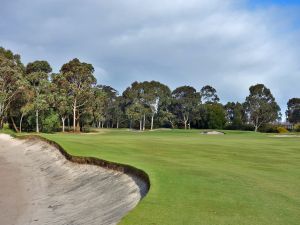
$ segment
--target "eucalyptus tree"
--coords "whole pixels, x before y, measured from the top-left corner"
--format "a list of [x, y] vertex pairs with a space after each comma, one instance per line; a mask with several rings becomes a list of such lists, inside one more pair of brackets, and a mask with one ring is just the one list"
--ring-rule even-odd
[[124, 98], [121, 96], [117, 96], [119, 97], [116, 97], [112, 104], [112, 106], [110, 112], [112, 116], [112, 120], [114, 124], [115, 121], [116, 127], [117, 128], [119, 128], [119, 124], [127, 119], [124, 119]]
[[171, 97], [171, 92], [169, 88], [165, 85], [159, 82], [155, 81], [146, 81], [142, 82], [136, 82], [132, 83], [131, 87], [127, 88], [122, 95], [132, 103], [138, 102], [139, 107], [141, 107], [140, 111], [142, 111], [145, 113], [141, 116], [143, 117], [143, 122], [142, 129], [145, 130], [146, 114], [149, 114], [151, 118], [151, 123], [150, 128], [152, 131], [154, 122], [154, 117], [158, 112], [163, 103], [167, 100], [166, 99]]
[[[28, 115], [29, 113], [33, 111], [34, 107], [32, 101], [34, 94], [30, 87], [25, 83], [23, 87], [23, 91], [18, 93], [13, 100], [10, 105], [9, 110], [9, 117], [16, 132], [22, 132], [22, 125], [24, 117]], [[15, 121], [18, 121], [18, 127], [17, 124]]]
[[138, 102], [133, 102], [133, 103], [127, 106], [126, 109], [126, 114], [128, 117], [130, 121], [130, 130], [132, 127], [132, 122], [139, 121], [139, 128], [141, 132], [143, 129], [143, 117], [145, 114], [145, 110], [146, 110], [142, 104]]
[[217, 93], [216, 89], [209, 85], [207, 85], [203, 87], [202, 88], [200, 91], [201, 102], [206, 103], [218, 103], [220, 100], [217, 94]]
[[213, 103], [211, 104], [207, 104], [206, 109], [207, 107], [207, 128], [212, 129], [223, 129], [226, 123], [225, 109], [224, 108], [220, 103]]
[[118, 91], [110, 86], [106, 85], [99, 85], [98, 87], [105, 93], [104, 104], [104, 119], [106, 120], [106, 124], [108, 128], [111, 127], [113, 127], [114, 113], [114, 107], [118, 106], [115, 103], [118, 96]]
[[56, 110], [60, 117], [62, 124], [62, 132], [65, 132], [65, 122], [68, 117], [72, 112], [70, 105], [71, 105], [70, 101], [70, 97], [68, 95], [68, 89], [64, 88], [68, 85], [67, 81], [61, 73], [57, 73], [59, 74], [52, 74], [52, 78], [51, 91], [53, 94], [54, 102], [54, 106]]
[[280, 117], [280, 108], [276, 102], [270, 90], [262, 84], [258, 84], [254, 85], [249, 88], [250, 93], [245, 102], [246, 111], [248, 114], [250, 120], [253, 124], [255, 128], [255, 132], [263, 125], [278, 120]]
[[286, 115], [287, 119], [290, 123], [297, 124], [295, 123], [300, 123], [300, 98], [292, 98], [291, 100], [290, 98], [287, 104], [287, 108]]
[[94, 73], [94, 69], [92, 65], [84, 62], [80, 62], [80, 59], [75, 58], [62, 66], [60, 71], [62, 75], [66, 82], [65, 81], [66, 86], [65, 87], [67, 91], [71, 103], [73, 114], [73, 130], [75, 133], [80, 114], [79, 109], [83, 107], [88, 103], [89, 99], [92, 95], [92, 88], [96, 83], [96, 79], [93, 74]]
[[167, 107], [163, 107], [159, 110], [159, 114], [158, 116], [160, 123], [168, 123], [171, 127], [173, 130], [175, 127], [175, 126], [177, 119], [175, 114], [173, 114], [171, 110]]
[[227, 121], [229, 128], [234, 129], [241, 129], [243, 125], [246, 121], [245, 111], [243, 106], [241, 103], [237, 102], [229, 102], [223, 107], [225, 108], [226, 116]]
[[[133, 82], [130, 87], [129, 87], [124, 91], [122, 95], [125, 101], [125, 105], [127, 109], [125, 111], [129, 119], [131, 120], [136, 118], [136, 114], [140, 116], [139, 120], [140, 122], [140, 129], [144, 130], [145, 128], [146, 113], [147, 113], [149, 109], [145, 108], [147, 107], [144, 92], [145, 92], [145, 88], [143, 84], [138, 82]], [[135, 116], [131, 116], [134, 115], [135, 115]]]
[[184, 124], [186, 130], [188, 125], [190, 129], [190, 124], [192, 115], [194, 110], [199, 104], [200, 95], [196, 90], [196, 89], [190, 86], [182, 86], [177, 88], [172, 92], [173, 104], [172, 102], [173, 108], [173, 113], [178, 116], [178, 117]]
[[36, 122], [36, 132], [39, 133], [40, 131], [39, 121], [39, 117], [40, 111], [47, 109], [49, 106], [48, 101], [48, 97], [50, 97], [50, 89], [49, 73], [53, 70], [47, 61], [40, 61], [38, 60], [27, 64], [26, 69], [26, 73], [25, 77], [28, 82], [29, 82], [30, 88], [33, 93], [30, 106], [31, 105], [32, 105], [35, 112]]
[[93, 118], [95, 126], [99, 128], [103, 128], [103, 126], [105, 119], [105, 108], [106, 104], [107, 94], [103, 89], [101, 86], [98, 85], [92, 89], [93, 93], [93, 101], [91, 102], [92, 106], [92, 110]]
[[20, 60], [20, 56], [12, 53], [11, 51], [0, 47], [0, 130], [3, 126], [4, 118], [6, 113], [9, 108], [12, 101], [13, 101], [17, 94], [21, 92], [24, 88], [24, 78], [23, 80], [24, 67]]
[[140, 85], [144, 87], [144, 92], [142, 93], [145, 103], [149, 108], [151, 113], [151, 124], [150, 129], [153, 130], [153, 127], [154, 117], [158, 112], [164, 102], [165, 103], [171, 96], [171, 91], [168, 86], [156, 81], [153, 81], [149, 82], [145, 81]]

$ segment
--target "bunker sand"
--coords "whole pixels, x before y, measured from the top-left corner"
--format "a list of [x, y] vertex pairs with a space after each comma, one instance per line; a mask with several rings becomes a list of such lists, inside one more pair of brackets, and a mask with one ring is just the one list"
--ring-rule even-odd
[[68, 161], [61, 155], [57, 149], [44, 142], [36, 140], [16, 140], [7, 135], [0, 134], [0, 225], [6, 225], [10, 224], [14, 225], [39, 224], [48, 225], [53, 224], [60, 225], [65, 224], [72, 225], [117, 224], [121, 218], [136, 206], [139, 201], [147, 192], [147, 185], [140, 179], [118, 172], [102, 168], [98, 166], [77, 164]]

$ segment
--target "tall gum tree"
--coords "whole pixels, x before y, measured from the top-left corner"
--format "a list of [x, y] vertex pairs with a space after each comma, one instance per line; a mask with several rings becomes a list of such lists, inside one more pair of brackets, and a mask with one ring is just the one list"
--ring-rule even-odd
[[173, 104], [173, 110], [174, 114], [178, 116], [184, 124], [185, 129], [187, 129], [188, 124], [190, 129], [190, 120], [192, 116], [193, 111], [200, 103], [200, 96], [199, 92], [196, 91], [196, 89], [190, 86], [182, 86], [177, 88], [172, 92]]
[[291, 100], [290, 98], [287, 104], [287, 108], [286, 115], [288, 121], [293, 124], [300, 123], [300, 98], [292, 98]]
[[26, 69], [26, 75], [25, 77], [28, 82], [33, 93], [32, 99], [31, 100], [33, 108], [35, 112], [36, 122], [36, 132], [38, 133], [40, 132], [39, 121], [39, 117], [40, 111], [44, 110], [49, 107], [48, 102], [48, 97], [50, 97], [50, 89], [49, 73], [53, 70], [47, 61], [42, 61], [38, 60], [27, 64]]
[[78, 111], [80, 107], [84, 107], [88, 102], [88, 98], [92, 95], [92, 88], [96, 83], [96, 79], [93, 74], [94, 73], [94, 69], [92, 65], [84, 62], [80, 62], [80, 59], [75, 58], [62, 66], [60, 71], [62, 75], [66, 81], [66, 87], [71, 102], [73, 114], [73, 131], [76, 132], [77, 123], [79, 118], [79, 111]]
[[24, 82], [23, 76], [24, 68], [23, 64], [21, 63], [20, 56], [14, 54], [9, 50], [3, 49], [5, 48], [0, 47], [0, 130], [3, 126], [4, 118], [7, 111], [11, 103], [18, 93], [23, 90]]
[[151, 114], [151, 122], [150, 129], [153, 130], [154, 117], [158, 112], [163, 102], [165, 102], [167, 98], [170, 98], [171, 94], [169, 87], [159, 82], [155, 81], [147, 82], [148, 81], [141, 83], [144, 88], [143, 97], [145, 100], [146, 105], [149, 107]]
[[201, 102], [208, 104], [213, 103], [218, 103], [220, 100], [217, 94], [217, 93], [216, 89], [209, 85], [207, 85], [203, 87], [202, 88], [200, 91]]
[[[142, 84], [138, 82], [133, 82], [130, 87], [129, 87], [124, 91], [122, 95], [125, 101], [125, 105], [126, 109], [125, 110], [126, 114], [130, 120], [130, 121], [135, 120], [137, 120], [137, 117], [139, 117], [140, 125], [140, 130], [144, 130], [145, 128], [145, 115], [147, 112], [147, 110], [143, 93], [144, 93], [144, 88]], [[131, 121], [130, 123], [130, 128], [131, 126]]]
[[250, 120], [253, 124], [255, 128], [255, 132], [263, 125], [272, 122], [274, 122], [280, 118], [280, 108], [276, 102], [270, 90], [262, 84], [258, 84], [251, 86], [249, 89], [250, 93], [246, 100], [244, 104]]
[[62, 124], [62, 132], [65, 132], [65, 122], [68, 116], [68, 115], [72, 113], [72, 111], [70, 108], [70, 99], [68, 95], [66, 87], [67, 85], [66, 78], [65, 80], [63, 76], [60, 73], [56, 74], [52, 74], [52, 78], [51, 91], [53, 94], [54, 101], [54, 105], [60, 117]]

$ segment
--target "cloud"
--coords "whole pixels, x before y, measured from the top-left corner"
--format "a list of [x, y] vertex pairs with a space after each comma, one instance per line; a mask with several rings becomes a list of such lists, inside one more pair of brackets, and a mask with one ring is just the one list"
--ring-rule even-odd
[[207, 83], [216, 87], [223, 102], [230, 101], [243, 101], [248, 93], [249, 86], [258, 83], [265, 83], [273, 92], [283, 109], [289, 97], [299, 97], [300, 70], [299, 23], [299, 8], [295, 7], [284, 6], [260, 6], [251, 7], [247, 1], [229, 0], [175, 0], [149, 1], [127, 0], [103, 1], [89, 0], [85, 1], [75, 0], [47, 0], [43, 1], [33, 0], [20, 0], [12, 1], [4, 0], [1, 7], [0, 38], [0, 44], [21, 54], [25, 62], [37, 59], [47, 59], [57, 71], [62, 64], [75, 57], [93, 64], [96, 69], [96, 74], [98, 81], [112, 86], [122, 91], [135, 80], [158, 80], [167, 84], [172, 88], [185, 84], [192, 85], [198, 90]]

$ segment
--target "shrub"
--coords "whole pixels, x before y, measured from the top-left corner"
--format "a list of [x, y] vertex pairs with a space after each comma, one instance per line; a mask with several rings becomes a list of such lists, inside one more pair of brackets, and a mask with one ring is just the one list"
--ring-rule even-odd
[[51, 114], [50, 114], [44, 119], [43, 124], [43, 132], [44, 132], [48, 133], [53, 132], [58, 130], [60, 126], [59, 116], [55, 113], [51, 112]]
[[277, 126], [272, 124], [267, 124], [259, 128], [260, 133], [261, 132], [270, 133], [278, 133]]
[[300, 123], [299, 123], [295, 125], [294, 129], [296, 132], [300, 132]]
[[288, 130], [284, 127], [277, 127], [277, 132], [280, 133], [288, 133]]
[[241, 130], [248, 131], [254, 131], [255, 129], [254, 125], [250, 124], [244, 124], [241, 129]]

